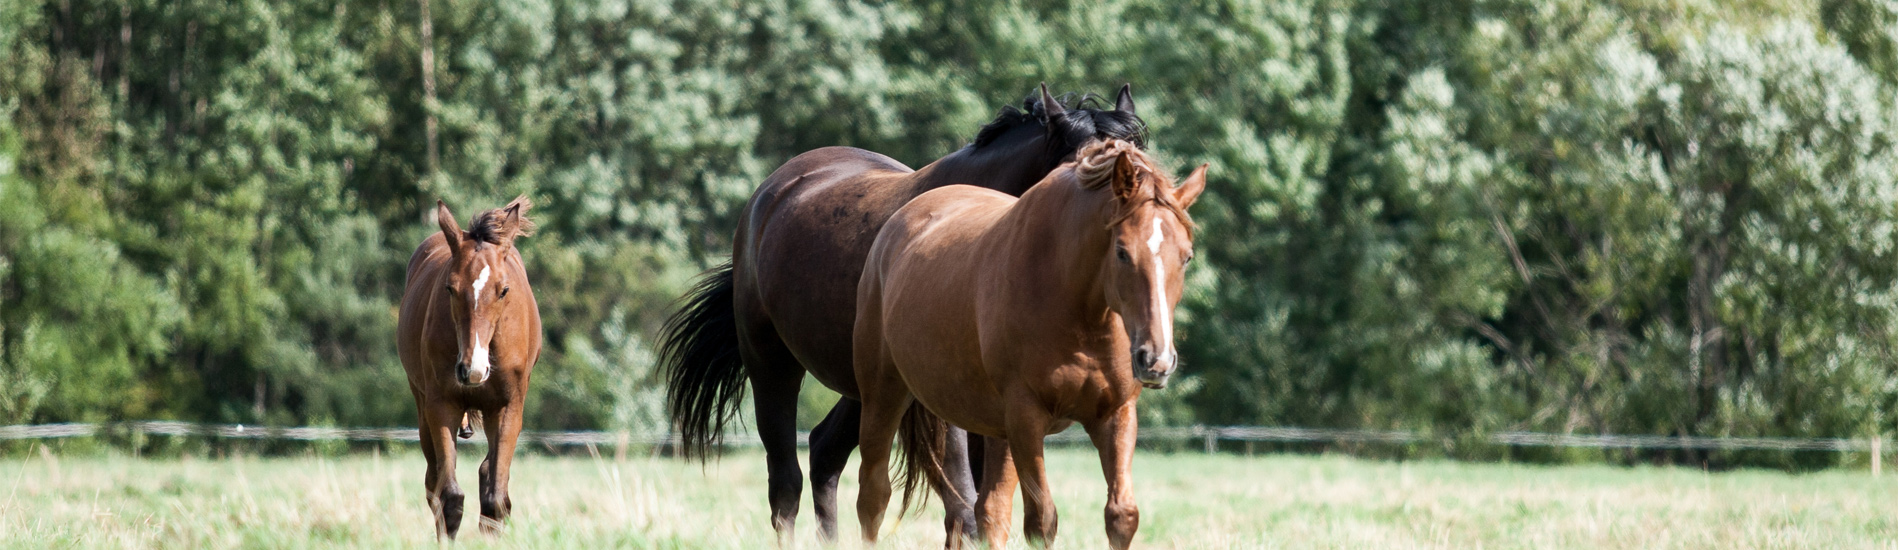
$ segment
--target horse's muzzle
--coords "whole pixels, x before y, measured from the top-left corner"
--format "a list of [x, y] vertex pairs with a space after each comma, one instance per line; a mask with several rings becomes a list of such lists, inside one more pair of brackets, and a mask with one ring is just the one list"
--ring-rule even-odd
[[1135, 379], [1145, 387], [1151, 389], [1164, 389], [1178, 361], [1178, 354], [1171, 350], [1163, 354], [1155, 354], [1150, 345], [1143, 345], [1132, 352], [1132, 363]]
[[456, 364], [456, 379], [462, 385], [468, 387], [473, 387], [482, 385], [487, 379], [489, 374], [487, 369], [482, 369], [478, 370], [472, 369], [470, 363], [466, 361], [461, 361]]

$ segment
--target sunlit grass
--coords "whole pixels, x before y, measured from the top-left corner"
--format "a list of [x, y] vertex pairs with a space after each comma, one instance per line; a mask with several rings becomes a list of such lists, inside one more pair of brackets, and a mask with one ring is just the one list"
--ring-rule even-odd
[[[1858, 470], [1797, 474], [1760, 471], [1714, 473], [1678, 468], [1477, 464], [1433, 461], [1396, 463], [1327, 456], [1241, 456], [1145, 453], [1138, 456], [1136, 495], [1143, 514], [1139, 546], [1168, 548], [1673, 548], [1892, 547], [1896, 536], [1896, 483]], [[409, 453], [377, 456], [145, 460], [127, 457], [7, 459], [0, 463], [0, 546], [26, 548], [426, 547], [434, 544], [421, 488], [422, 457]], [[705, 467], [670, 459], [642, 456], [625, 459], [526, 455], [516, 462], [513, 495], [516, 509], [504, 535], [488, 539], [475, 532], [477, 454], [463, 454], [457, 474], [469, 496], [462, 541], [466, 547], [616, 547], [761, 548], [773, 543], [767, 518], [763, 461], [756, 452], [728, 456]], [[1059, 448], [1048, 457], [1061, 514], [1060, 548], [1102, 548], [1103, 480], [1091, 450]], [[941, 544], [940, 514], [935, 506], [886, 529], [890, 548], [934, 548]], [[856, 547], [855, 463], [844, 480], [841, 525], [845, 548]], [[817, 547], [808, 493], [798, 528], [799, 546]]]

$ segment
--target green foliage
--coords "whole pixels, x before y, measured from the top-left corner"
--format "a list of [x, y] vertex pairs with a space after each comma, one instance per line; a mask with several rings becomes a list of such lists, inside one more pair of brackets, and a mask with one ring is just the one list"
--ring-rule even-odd
[[[1795, 3], [1474, 1], [1427, 4], [1116, 0], [1092, 3], [805, 0], [553, 0], [432, 3], [433, 43], [421, 43], [419, 2], [4, 1], [0, 7], [0, 203], [0, 423], [162, 417], [257, 423], [409, 424], [412, 411], [391, 340], [404, 260], [433, 226], [426, 214], [440, 197], [464, 217], [526, 192], [543, 231], [521, 242], [546, 323], [546, 347], [529, 402], [531, 427], [664, 430], [648, 340], [693, 275], [727, 254], [735, 211], [776, 164], [811, 147], [860, 145], [919, 166], [960, 146], [996, 111], [1045, 81], [1054, 89], [1105, 93], [1131, 81], [1155, 151], [1177, 171], [1210, 162], [1210, 192], [1196, 207], [1200, 251], [1180, 313], [1186, 378], [1144, 400], [1146, 424], [1239, 423], [1419, 429], [1460, 436], [1505, 429], [1710, 435], [1865, 436], [1895, 424], [1894, 3], [1880, 0]], [[426, 45], [435, 54], [435, 100], [426, 101], [419, 59]], [[812, 394], [802, 413], [815, 422], [831, 394]], [[1684, 458], [1758, 462], [1784, 459], [1719, 454]], [[431, 116], [441, 152], [427, 157]]]

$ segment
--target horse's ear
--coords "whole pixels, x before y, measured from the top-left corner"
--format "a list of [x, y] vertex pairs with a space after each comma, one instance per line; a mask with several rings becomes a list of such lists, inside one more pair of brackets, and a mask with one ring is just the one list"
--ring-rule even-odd
[[463, 237], [463, 233], [456, 222], [454, 216], [447, 206], [439, 198], [436, 213], [436, 220], [451, 250], [459, 249], [460, 242]]
[[1140, 190], [1137, 169], [1134, 161], [1126, 150], [1119, 150], [1113, 154], [1116, 154], [1114, 170], [1110, 177], [1111, 181], [1111, 187], [1116, 197], [1126, 203], [1130, 202], [1139, 198], [1137, 194]]
[[1205, 189], [1206, 183], [1206, 173], [1209, 165], [1204, 163], [1192, 171], [1173, 191], [1174, 198], [1181, 208], [1185, 209], [1191, 206]]
[[1126, 83], [1121, 88], [1117, 96], [1115, 110], [1132, 114], [1136, 113], [1135, 105], [1132, 98], [1131, 89], [1131, 84]]
[[1060, 102], [1050, 95], [1044, 82], [1039, 85], [1040, 101], [1043, 112], [1043, 121], [1047, 122], [1063, 115], [1066, 111]]
[[525, 194], [516, 198], [503, 208], [502, 217], [498, 238], [504, 246], [512, 246], [516, 237], [532, 235], [534, 228], [534, 224], [526, 218], [526, 211], [532, 207], [532, 203]]

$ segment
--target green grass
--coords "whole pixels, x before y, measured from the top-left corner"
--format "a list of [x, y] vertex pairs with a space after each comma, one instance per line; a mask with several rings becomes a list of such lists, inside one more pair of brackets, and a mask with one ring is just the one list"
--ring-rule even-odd
[[[1860, 470], [1800, 474], [1760, 471], [1711, 473], [1679, 468], [1481, 464], [1433, 461], [1397, 463], [1328, 456], [1240, 456], [1145, 453], [1136, 458], [1136, 494], [1143, 516], [1137, 546], [1157, 548], [1892, 548], [1896, 537], [1896, 482]], [[125, 457], [0, 459], [0, 546], [26, 548], [424, 547], [434, 544], [420, 484], [423, 459], [411, 454], [375, 456], [148, 460]], [[745, 452], [702, 467], [669, 459], [524, 456], [516, 463], [513, 493], [516, 510], [503, 536], [487, 539], [474, 532], [476, 455], [463, 454], [458, 473], [469, 498], [464, 547], [664, 547], [755, 548], [771, 546], [761, 456]], [[1101, 513], [1104, 485], [1092, 450], [1062, 448], [1048, 457], [1061, 514], [1060, 548], [1103, 548]], [[886, 528], [890, 548], [934, 548], [941, 544], [941, 517], [934, 506]], [[816, 547], [808, 493], [798, 529], [800, 547]], [[855, 465], [847, 472], [841, 509], [854, 510]], [[847, 549], [857, 547], [855, 515], [848, 515], [840, 525]], [[1012, 541], [1020, 546], [1020, 517]]]

